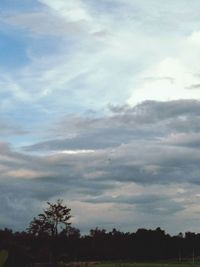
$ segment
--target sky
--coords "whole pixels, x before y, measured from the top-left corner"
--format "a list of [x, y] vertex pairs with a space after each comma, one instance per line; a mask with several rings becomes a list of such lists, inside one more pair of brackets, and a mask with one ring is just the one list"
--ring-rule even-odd
[[46, 202], [61, 199], [71, 208], [72, 224], [84, 233], [97, 226], [110, 230], [114, 228], [124, 231], [135, 231], [139, 228], [152, 228], [160, 227], [173, 234], [188, 231], [200, 232], [200, 50], [200, 0], [194, 0], [46, 0], [0, 0], [0, 7], [0, 204], [0, 228], [8, 227], [17, 230], [25, 230], [32, 219], [46, 207]]

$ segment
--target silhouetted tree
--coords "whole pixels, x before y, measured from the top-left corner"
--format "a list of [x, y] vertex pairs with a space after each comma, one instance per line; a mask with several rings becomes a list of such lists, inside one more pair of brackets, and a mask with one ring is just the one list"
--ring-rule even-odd
[[[48, 243], [47, 242], [47, 247], [50, 246], [49, 249], [49, 259], [50, 263], [54, 263], [55, 267], [57, 261], [59, 252], [58, 237], [58, 233], [63, 229], [67, 229], [70, 225], [69, 219], [71, 218], [70, 212], [71, 210], [65, 205], [64, 205], [62, 200], [58, 200], [54, 203], [47, 202], [48, 206], [44, 211], [43, 213], [39, 214], [37, 218], [35, 216], [33, 220], [29, 225], [28, 232], [34, 235], [35, 236], [40, 236], [38, 237], [45, 236], [45, 235], [51, 237]], [[48, 238], [44, 240], [48, 241]]]
[[69, 225], [70, 227], [69, 219], [71, 218], [70, 211], [72, 210], [66, 207], [68, 206], [64, 205], [62, 200], [56, 200], [58, 201], [54, 204], [49, 202], [47, 202], [48, 206], [41, 215], [40, 213], [37, 218], [35, 216], [34, 218], [31, 222], [28, 229], [28, 232], [34, 235], [38, 235], [45, 234], [51, 235], [53, 237], [58, 235], [59, 230], [61, 230], [64, 225], [65, 230]]

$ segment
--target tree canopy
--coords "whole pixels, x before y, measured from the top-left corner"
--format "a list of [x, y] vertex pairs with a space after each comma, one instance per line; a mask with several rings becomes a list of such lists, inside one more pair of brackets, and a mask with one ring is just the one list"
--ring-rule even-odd
[[59, 231], [60, 230], [65, 229], [72, 224], [69, 221], [71, 217], [70, 213], [71, 209], [64, 205], [62, 200], [58, 200], [54, 203], [47, 202], [48, 206], [43, 212], [36, 217], [34, 217], [30, 224], [28, 228], [28, 232], [34, 235], [38, 235], [45, 234], [53, 236], [57, 236]]

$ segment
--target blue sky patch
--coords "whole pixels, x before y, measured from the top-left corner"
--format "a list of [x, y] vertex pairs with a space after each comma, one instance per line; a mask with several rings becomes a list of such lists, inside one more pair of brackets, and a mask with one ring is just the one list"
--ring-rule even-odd
[[37, 0], [1, 0], [0, 3], [0, 10], [4, 12], [9, 12], [7, 13], [13, 12], [26, 11], [30, 11], [38, 8], [42, 6], [41, 5]]
[[28, 40], [24, 38], [20, 31], [15, 31], [10, 29], [6, 31], [4, 31], [6, 30], [0, 31], [0, 64], [1, 68], [6, 69], [11, 69], [21, 67], [28, 63], [29, 59], [27, 54], [28, 44]]

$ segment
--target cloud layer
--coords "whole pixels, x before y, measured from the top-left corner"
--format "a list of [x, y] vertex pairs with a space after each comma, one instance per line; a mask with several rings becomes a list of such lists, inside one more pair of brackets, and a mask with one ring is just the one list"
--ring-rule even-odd
[[0, 227], [8, 226], [17, 229], [24, 229], [32, 217], [38, 213], [47, 201], [63, 197], [72, 209], [74, 223], [84, 231], [96, 226], [109, 228], [118, 227], [124, 230], [134, 230], [139, 227], [163, 227], [172, 232], [198, 229], [200, 171], [199, 167], [200, 153], [200, 84], [199, 51], [200, 43], [199, 0], [193, 0], [191, 4], [186, 0], [170, 0], [165, 3], [155, 0], [146, 1], [142, 0], [55, 0], [17, 1], [10, 7], [8, 0], [1, 3], [0, 34], [2, 42], [0, 46], [0, 141], [0, 189], [1, 211]]
[[[95, 224], [110, 228], [116, 225], [125, 229], [134, 229], [140, 226], [145, 226], [149, 227], [159, 225], [165, 227], [170, 231], [174, 231], [171, 221], [179, 222], [189, 216], [198, 216], [200, 173], [199, 165], [200, 155], [199, 149], [200, 139], [199, 131], [200, 109], [200, 102], [195, 100], [181, 100], [166, 102], [146, 101], [132, 108], [127, 106], [115, 106], [109, 107], [111, 114], [99, 117], [73, 117], [68, 116], [51, 128], [52, 137], [57, 130], [58, 138], [21, 148], [21, 152], [15, 152], [5, 143], [1, 143], [1, 155], [0, 159], [1, 173], [1, 197], [6, 206], [2, 206], [1, 211], [6, 213], [6, 221], [12, 225], [12, 220], [18, 221], [16, 227], [24, 226], [33, 215], [29, 211], [35, 212], [39, 211], [41, 204], [45, 206], [45, 201], [60, 198], [64, 198], [71, 207], [74, 213], [74, 223], [86, 231]], [[25, 202], [28, 207], [28, 211], [22, 213], [15, 213], [15, 202], [19, 203], [16, 209], [22, 209]], [[103, 219], [98, 212], [99, 208], [105, 215]], [[140, 218], [135, 221], [131, 220], [131, 216]], [[185, 229], [187, 224], [182, 223], [181, 229]], [[5, 218], [2, 218], [1, 226], [5, 224]], [[85, 208], [85, 217], [80, 216]], [[197, 225], [193, 222], [192, 226], [195, 230]], [[5, 212], [10, 208], [10, 213]]]

